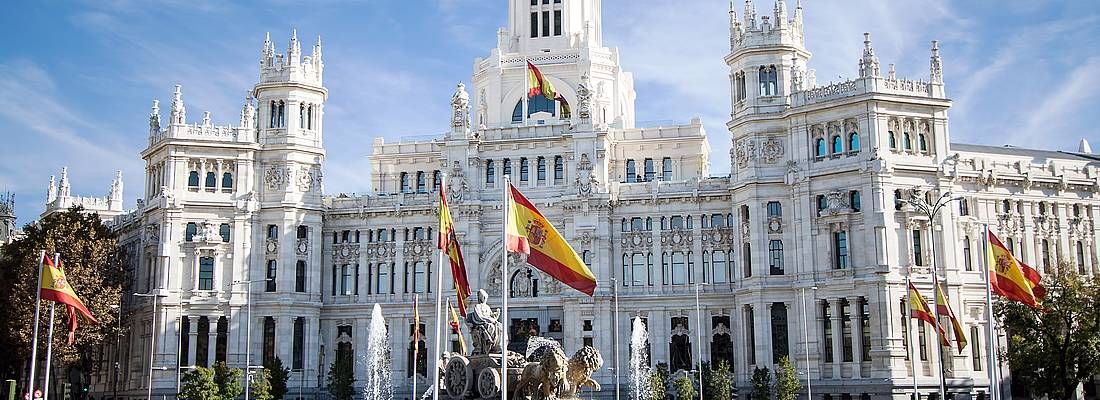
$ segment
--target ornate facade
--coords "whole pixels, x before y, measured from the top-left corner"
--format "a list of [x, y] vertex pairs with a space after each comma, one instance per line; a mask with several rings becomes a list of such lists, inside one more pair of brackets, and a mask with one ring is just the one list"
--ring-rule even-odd
[[[934, 264], [948, 283], [948, 294], [972, 344], [962, 353], [944, 348], [949, 390], [972, 395], [988, 391], [981, 226], [989, 223], [1025, 261], [1043, 270], [1065, 260], [1087, 274], [1098, 273], [1096, 217], [1100, 216], [1100, 158], [1089, 154], [950, 143], [947, 99], [938, 44], [932, 43], [928, 78], [905, 80], [880, 64], [868, 35], [855, 79], [817, 86], [803, 38], [803, 9], [778, 2], [770, 15], [757, 15], [753, 1], [746, 1], [741, 18], [730, 12], [730, 175], [710, 176], [708, 138], [700, 122], [647, 124], [635, 121], [633, 77], [620, 66], [617, 50], [603, 45], [600, 0], [510, 0], [508, 26], [499, 31], [497, 47], [474, 62], [470, 87], [456, 86], [446, 134], [430, 139], [373, 142], [370, 195], [322, 194], [324, 104], [327, 99], [320, 42], [304, 57], [295, 34], [284, 56], [264, 41], [259, 82], [249, 91], [237, 124], [187, 123], [182, 91], [177, 85], [166, 124], [155, 100], [150, 114], [144, 194], [136, 210], [114, 218], [130, 255], [136, 291], [164, 295], [155, 308], [146, 297], [125, 300], [138, 313], [124, 347], [106, 349], [92, 376], [97, 397], [109, 396], [115, 386], [110, 360], [121, 358], [119, 391], [129, 397], [143, 396], [150, 369], [156, 395], [176, 393], [178, 368], [224, 360], [240, 368], [250, 347], [254, 366], [276, 356], [292, 369], [288, 397], [316, 398], [337, 351], [365, 354], [369, 311], [378, 302], [388, 322], [395, 384], [406, 396], [414, 378], [423, 389], [435, 360], [412, 361], [412, 298], [419, 293], [423, 305], [436, 295], [436, 192], [444, 175], [473, 289], [487, 289], [494, 305], [510, 295], [509, 328], [514, 347], [532, 334], [558, 339], [569, 349], [591, 343], [607, 355], [606, 368], [593, 375], [611, 397], [617, 370], [625, 383], [630, 319], [639, 315], [649, 328], [651, 361], [689, 370], [697, 362], [730, 361], [738, 386], [747, 392], [753, 367], [772, 367], [785, 355], [810, 376], [816, 398], [907, 398], [914, 374], [923, 389], [934, 388], [935, 337], [902, 317], [906, 275], [928, 292]], [[600, 279], [595, 297], [578, 294], [515, 258], [510, 264], [508, 293], [502, 293], [500, 216], [506, 175], [557, 225]], [[526, 98], [526, 61], [536, 65], [574, 109], [566, 118], [558, 103]], [[948, 191], [962, 198], [931, 220], [908, 205], [910, 196], [937, 198]], [[434, 314], [427, 305], [421, 311], [425, 345], [433, 343]], [[448, 268], [443, 269], [444, 295], [453, 299]], [[151, 368], [146, 350], [155, 336]], [[365, 365], [354, 371], [361, 386]]]

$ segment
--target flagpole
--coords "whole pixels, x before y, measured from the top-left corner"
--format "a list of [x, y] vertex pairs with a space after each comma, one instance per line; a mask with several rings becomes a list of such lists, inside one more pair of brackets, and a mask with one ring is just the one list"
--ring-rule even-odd
[[[52, 340], [54, 328], [55, 308], [56, 301], [50, 301], [50, 313], [47, 338], [47, 350], [44, 376], [43, 399], [49, 399], [52, 355]], [[55, 253], [54, 262], [57, 268], [61, 268], [61, 261], [58, 253]]]
[[918, 383], [917, 379], [918, 375], [918, 371], [916, 365], [916, 357], [915, 348], [918, 344], [913, 338], [915, 332], [912, 325], [913, 315], [911, 294], [912, 296], [911, 283], [911, 271], [907, 271], [906, 276], [906, 285], [905, 289], [906, 293], [906, 308], [908, 317], [906, 321], [907, 333], [909, 345], [909, 355], [913, 378], [913, 400], [919, 400]]
[[[501, 400], [508, 400], [507, 389], [508, 385], [507, 366], [507, 350], [509, 328], [508, 309], [509, 283], [507, 278], [508, 266], [508, 257], [509, 253], [507, 243], [507, 238], [508, 222], [509, 218], [508, 213], [510, 206], [510, 180], [507, 174], [504, 177], [502, 211], [503, 222], [502, 229], [502, 255], [501, 276], [502, 282], [501, 339]], [[526, 92], [525, 95], [525, 108], [524, 113], [526, 119]]]
[[[438, 251], [438, 264], [436, 270], [437, 283], [436, 288], [436, 330], [434, 348], [436, 368], [433, 369], [432, 378], [432, 384], [435, 385], [432, 396], [433, 400], [438, 400], [439, 396], [439, 364], [442, 356], [441, 347], [443, 331], [442, 316], [443, 270], [444, 260], [444, 253], [446, 249], [440, 248]], [[441, 198], [445, 195], [446, 181], [447, 177], [445, 172], [441, 172], [439, 189]], [[440, 231], [438, 234], [437, 242], [442, 243], [439, 239], [445, 237], [449, 233]], [[442, 217], [445, 210], [440, 209], [439, 212]], [[441, 200], [440, 207], [445, 206]]]
[[531, 84], [529, 76], [530, 76], [531, 72], [530, 70], [528, 57], [526, 54], [524, 57], [524, 63], [523, 67], [525, 71], [523, 75], [525, 84], [521, 95], [523, 96], [523, 118], [522, 120], [525, 127], [528, 123], [529, 103], [529, 92]]
[[[929, 232], [933, 288], [932, 316], [935, 321], [935, 327], [940, 338], [936, 339], [942, 339], [944, 334], [940, 333], [941, 327], [941, 319], [938, 313], [939, 311], [938, 297], [937, 293], [938, 287], [939, 277], [937, 265], [937, 258], [935, 236], [934, 232], [937, 221], [935, 219], [937, 212], [929, 212]], [[936, 340], [937, 349], [936, 353], [937, 367], [937, 375], [939, 399], [945, 399], [945, 381], [944, 366], [943, 345], [942, 340]]]
[[989, 377], [989, 390], [991, 399], [996, 400], [1000, 399], [1000, 387], [995, 369], [996, 347], [996, 339], [994, 326], [992, 300], [991, 278], [992, 272], [989, 263], [989, 228], [988, 224], [983, 224], [983, 264], [985, 268], [986, 309], [987, 337], [988, 352], [987, 361], [987, 366]]
[[33, 330], [30, 369], [28, 376], [27, 393], [27, 398], [31, 398], [35, 387], [35, 379], [37, 355], [38, 332], [39, 328], [40, 310], [40, 299], [43, 261], [46, 256], [45, 250], [41, 250], [39, 258], [38, 273], [38, 283], [35, 288], [36, 299], [35, 302], [35, 310], [33, 322]]

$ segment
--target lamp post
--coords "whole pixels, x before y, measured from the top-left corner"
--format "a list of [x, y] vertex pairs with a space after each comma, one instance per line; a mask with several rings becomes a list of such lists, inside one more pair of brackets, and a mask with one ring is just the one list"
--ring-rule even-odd
[[612, 277], [613, 307], [613, 343], [614, 349], [613, 353], [615, 354], [614, 361], [615, 395], [615, 399], [619, 400], [620, 392], [620, 379], [619, 356], [619, 336], [618, 332], [619, 318], [619, 309], [618, 294], [617, 290], [618, 286], [618, 282], [616, 278]]
[[147, 400], [152, 400], [153, 375], [155, 358], [155, 339], [157, 334], [156, 330], [157, 304], [157, 299], [166, 296], [162, 294], [150, 293], [134, 293], [133, 296], [138, 297], [149, 297], [153, 298], [153, 305], [150, 338], [149, 370], [149, 374], [147, 388]]
[[702, 339], [702, 334], [704, 323], [702, 316], [700, 300], [700, 289], [707, 283], [699, 283], [695, 285], [695, 296], [698, 325], [697, 330], [697, 354], [699, 366], [698, 370], [699, 382], [699, 398], [704, 399], [703, 393], [704, 391], [704, 387], [702, 365], [703, 358], [702, 353], [703, 342]]
[[252, 321], [251, 316], [251, 283], [266, 282], [271, 279], [261, 279], [259, 280], [234, 281], [230, 284], [235, 285], [246, 285], [247, 289], [246, 298], [247, 319], [246, 324], [246, 341], [245, 374], [244, 400], [250, 400], [251, 363], [250, 361], [251, 353], [251, 343], [252, 339], [251, 330]]
[[[806, 287], [801, 288], [802, 296], [802, 318], [804, 346], [806, 369], [806, 376], [807, 398], [811, 399], [813, 398], [812, 393], [810, 369], [810, 354], [808, 338], [808, 319], [807, 314]], [[812, 286], [810, 289], [816, 294], [817, 286]]]
[[[931, 257], [933, 284], [932, 307], [938, 325], [940, 319], [938, 313], [939, 270], [937, 264], [936, 243], [934, 234], [938, 216], [942, 208], [954, 201], [962, 199], [962, 197], [953, 197], [951, 192], [947, 191], [942, 194], [933, 202], [927, 201], [923, 196], [919, 195], [922, 191], [920, 187], [914, 187], [911, 191], [908, 203], [926, 216], [929, 222], [929, 237]], [[939, 363], [938, 396], [941, 400], [945, 398], [944, 366], [943, 347], [937, 341], [937, 356]]]
[[121, 294], [119, 304], [112, 304], [110, 308], [118, 310], [117, 316], [116, 345], [114, 349], [114, 370], [112, 386], [112, 399], [117, 400], [117, 387], [119, 375], [120, 361], [120, 357], [121, 325], [122, 301]]

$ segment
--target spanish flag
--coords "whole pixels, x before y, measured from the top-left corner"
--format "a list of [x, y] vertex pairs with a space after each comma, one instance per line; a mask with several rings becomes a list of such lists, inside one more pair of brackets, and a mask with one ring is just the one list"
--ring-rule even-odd
[[44, 256], [41, 273], [40, 299], [66, 304], [69, 324], [68, 344], [73, 344], [74, 334], [77, 327], [77, 310], [88, 323], [97, 324], [99, 323], [81, 301], [65, 275], [63, 268], [55, 265], [53, 261], [48, 256]]
[[457, 335], [461, 353], [463, 355], [467, 354], [466, 344], [465, 344], [460, 327], [460, 321], [458, 315], [455, 311], [454, 307], [450, 305], [448, 300], [448, 309], [451, 317], [450, 324], [453, 333]]
[[911, 317], [928, 323], [935, 328], [939, 335], [941, 344], [945, 346], [950, 346], [944, 330], [939, 324], [936, 318], [933, 314], [926, 300], [910, 282], [908, 285], [908, 300]]
[[943, 283], [937, 283], [936, 297], [937, 307], [937, 314], [943, 316], [949, 317], [952, 325], [953, 335], [960, 355], [968, 343], [965, 332], [959, 320], [953, 311], [951, 307], [943, 287]]
[[509, 189], [506, 234], [507, 251], [528, 254], [527, 263], [535, 267], [567, 285], [581, 292], [592, 296], [596, 287], [596, 278], [583, 261], [540, 211], [513, 186], [509, 184]]
[[413, 350], [413, 355], [414, 365], [417, 364], [420, 347], [421, 336], [420, 327], [420, 319], [418, 309], [418, 295], [414, 293], [413, 312], [413, 332], [412, 336], [414, 349]]
[[562, 118], [569, 118], [571, 113], [569, 105], [565, 98], [556, 92], [551, 82], [545, 78], [539, 69], [532, 63], [528, 60], [527, 64], [528, 86], [528, 99], [541, 94], [546, 100], [557, 101], [561, 104], [561, 114]]
[[463, 258], [450, 213], [446, 198], [446, 192], [441, 180], [439, 189], [440, 197], [439, 211], [440, 219], [438, 234], [438, 248], [446, 252], [448, 257], [457, 294], [459, 310], [466, 316], [465, 302], [471, 293]]
[[1040, 285], [1041, 277], [1037, 271], [1017, 259], [1013, 255], [992, 232], [988, 232], [988, 244], [987, 265], [989, 269], [990, 286], [993, 293], [1009, 299], [1023, 303], [1033, 308], [1038, 308], [1046, 292], [1044, 287]]

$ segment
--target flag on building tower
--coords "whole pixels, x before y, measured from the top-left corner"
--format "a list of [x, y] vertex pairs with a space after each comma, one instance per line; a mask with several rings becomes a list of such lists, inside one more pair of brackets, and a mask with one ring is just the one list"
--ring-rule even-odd
[[597, 284], [595, 276], [583, 261], [554, 227], [520, 191], [509, 184], [508, 214], [506, 232], [506, 246], [508, 251], [528, 254], [526, 262], [565, 284], [592, 297]]
[[1021, 302], [1033, 308], [1039, 308], [1046, 291], [1044, 287], [1040, 285], [1041, 277], [1038, 272], [1015, 257], [992, 232], [988, 232], [987, 261], [991, 290], [995, 294], [1016, 301]]
[[534, 64], [529, 61], [527, 63], [528, 87], [528, 98], [541, 95], [546, 99], [552, 101], [558, 101], [561, 105], [561, 117], [565, 119], [569, 118], [571, 113], [570, 107], [567, 101], [561, 94], [557, 93], [552, 84], [541, 72]]
[[953, 311], [947, 297], [942, 283], [937, 283], [936, 297], [937, 309], [937, 314], [941, 316], [945, 316], [949, 317], [952, 325], [953, 335], [960, 355], [968, 343], [965, 332], [959, 320]]
[[440, 194], [439, 214], [440, 218], [438, 233], [438, 248], [445, 251], [448, 257], [458, 301], [458, 306], [462, 315], [466, 315], [465, 303], [471, 292], [462, 254], [455, 230], [454, 223], [449, 211], [446, 196], [446, 191], [441, 182], [439, 190]]
[[78, 324], [77, 320], [79, 311], [79, 317], [92, 324], [98, 324], [98, 322], [80, 299], [65, 275], [62, 265], [55, 266], [53, 261], [48, 256], [44, 256], [41, 277], [40, 295], [41, 299], [54, 301], [66, 305], [69, 323], [68, 344], [72, 344], [74, 340], [74, 334]]
[[946, 337], [946, 333], [942, 327], [938, 322], [926, 300], [910, 282], [908, 285], [908, 300], [911, 317], [928, 323], [934, 327], [938, 333], [941, 343], [945, 346], [951, 346]]

